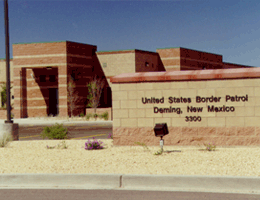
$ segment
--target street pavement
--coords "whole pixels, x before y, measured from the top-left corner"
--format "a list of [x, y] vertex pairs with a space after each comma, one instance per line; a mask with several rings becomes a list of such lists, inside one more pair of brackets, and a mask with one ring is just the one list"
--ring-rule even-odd
[[212, 193], [206, 192], [207, 193], [196, 192], [185, 192], [163, 191], [148, 191], [126, 190], [95, 190], [73, 189], [69, 189], [65, 190], [61, 189], [1, 189], [0, 194], [1, 198], [5, 200], [68, 200], [81, 200], [85, 199], [98, 200], [157, 200], [259, 200], [260, 195], [252, 194], [240, 194], [218, 193]]
[[[0, 177], [0, 189], [9, 189], [13, 188], [18, 189], [18, 188], [23, 189], [27, 188], [36, 189], [94, 189], [130, 190], [155, 191], [175, 191], [198, 192], [232, 193], [253, 194], [260, 194], [260, 177], [248, 177], [226, 176], [204, 176], [158, 175], [150, 175], [106, 174], [2, 174]], [[99, 121], [89, 122], [61, 120], [59, 121], [55, 120], [43, 121], [45, 120], [27, 119], [18, 119], [13, 121], [15, 123], [19, 123], [19, 126], [49, 125], [57, 123], [63, 123], [64, 125], [68, 125], [80, 123], [88, 124], [89, 126], [102, 125], [111, 125], [113, 121]], [[0, 123], [4, 123], [4, 120], [0, 120]]]
[[[19, 125], [19, 140], [41, 140], [43, 139], [40, 135], [44, 128], [44, 127], [53, 125], [56, 123], [63, 124], [64, 127], [68, 129], [68, 133], [69, 139], [71, 139], [82, 140], [94, 137], [97, 139], [107, 139], [109, 134], [112, 134], [112, 121], [83, 121], [61, 120], [56, 120], [51, 118], [43, 119], [35, 118], [37, 119], [14, 119], [14, 123], [18, 123]], [[5, 122], [3, 121], [5, 120], [0, 120], [0, 124]]]

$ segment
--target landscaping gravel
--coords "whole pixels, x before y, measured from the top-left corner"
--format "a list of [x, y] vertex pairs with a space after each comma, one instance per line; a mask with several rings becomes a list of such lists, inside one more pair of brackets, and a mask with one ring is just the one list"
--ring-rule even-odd
[[102, 140], [107, 148], [100, 150], [84, 150], [86, 140], [65, 140], [68, 147], [67, 149], [47, 149], [46, 146], [53, 146], [62, 142], [58, 140], [17, 141], [9, 142], [7, 146], [0, 148], [0, 173], [77, 173], [102, 173], [125, 174], [159, 174], [182, 175], [205, 175], [228, 176], [260, 176], [260, 147], [239, 147], [217, 148], [216, 151], [206, 151], [204, 146], [199, 147], [195, 146], [191, 147], [169, 146], [164, 147], [165, 152], [161, 155], [153, 155], [161, 148], [158, 146], [149, 147], [149, 150], [141, 146], [113, 146], [112, 139]]

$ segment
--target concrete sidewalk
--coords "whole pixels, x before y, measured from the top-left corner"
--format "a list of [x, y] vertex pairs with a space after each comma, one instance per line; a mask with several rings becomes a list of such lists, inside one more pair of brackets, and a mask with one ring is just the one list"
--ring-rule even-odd
[[191, 176], [169, 175], [135, 175], [113, 174], [2, 174], [0, 177], [0, 189], [15, 188], [50, 189], [104, 189], [127, 190], [145, 190], [168, 191], [177, 191], [200, 192], [234, 193], [255, 194], [260, 194], [260, 178], [256, 177], [245, 177], [223, 176]]

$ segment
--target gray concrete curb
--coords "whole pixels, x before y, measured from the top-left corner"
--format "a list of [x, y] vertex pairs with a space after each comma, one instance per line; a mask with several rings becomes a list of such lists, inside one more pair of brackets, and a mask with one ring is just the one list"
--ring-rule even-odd
[[120, 187], [120, 180], [121, 175], [113, 174], [2, 174], [0, 177], [0, 188], [56, 188], [62, 187], [69, 188], [98, 188], [111, 189]]
[[61, 188], [74, 189], [106, 189], [141, 190], [173, 191], [182, 191], [205, 192], [232, 193], [260, 194], [260, 178], [256, 177], [246, 177], [224, 176], [193, 176], [159, 175], [131, 175], [109, 174], [2, 174], [0, 177], [0, 188], [43, 188], [57, 189]]
[[148, 190], [186, 191], [200, 191], [230, 193], [260, 193], [260, 178], [256, 177], [246, 177], [224, 176], [195, 176], [159, 175], [154, 176], [148, 175], [123, 175], [122, 180], [122, 187], [125, 188]]

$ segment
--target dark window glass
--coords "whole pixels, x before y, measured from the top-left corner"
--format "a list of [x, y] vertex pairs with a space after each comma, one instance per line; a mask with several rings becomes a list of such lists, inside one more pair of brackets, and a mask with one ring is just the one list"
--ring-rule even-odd
[[51, 82], [55, 82], [56, 80], [56, 76], [54, 75], [50, 75], [49, 78], [50, 83]]
[[46, 82], [46, 75], [40, 75], [40, 82]]

